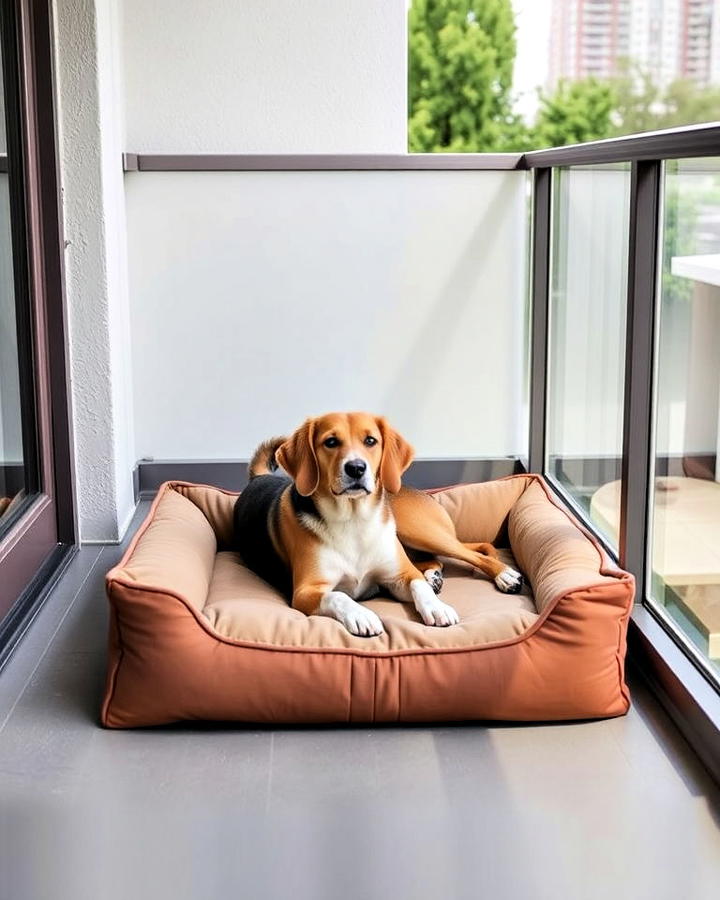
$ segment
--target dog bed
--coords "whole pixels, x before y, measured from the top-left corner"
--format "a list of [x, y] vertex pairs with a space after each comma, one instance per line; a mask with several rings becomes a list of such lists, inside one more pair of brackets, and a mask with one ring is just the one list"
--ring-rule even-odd
[[169, 481], [160, 488], [148, 515], [122, 559], [106, 576], [111, 609], [108, 676], [100, 721], [107, 727], [149, 726], [181, 720], [213, 719], [260, 723], [405, 722], [468, 720], [560, 720], [621, 715], [627, 711], [630, 698], [623, 678], [626, 631], [634, 590], [633, 577], [617, 567], [596, 542], [558, 502], [538, 475], [521, 475], [486, 483], [451, 487], [433, 493], [453, 518], [461, 541], [494, 541], [508, 563], [524, 572], [527, 587], [517, 596], [500, 593], [493, 583], [462, 564], [447, 562], [442, 598], [460, 612], [460, 624], [445, 629], [423, 625], [413, 607], [380, 597], [366, 602], [382, 618], [386, 632], [370, 639], [353, 636], [335, 619], [296, 612], [279, 594], [242, 565], [239, 555], [229, 550], [235, 494], [207, 486]]

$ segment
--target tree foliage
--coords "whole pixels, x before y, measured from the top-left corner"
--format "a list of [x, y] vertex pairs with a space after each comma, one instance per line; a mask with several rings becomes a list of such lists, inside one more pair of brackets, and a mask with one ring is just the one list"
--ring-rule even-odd
[[697, 252], [695, 245], [698, 215], [698, 198], [691, 193], [682, 193], [677, 161], [667, 161], [666, 166], [666, 177], [664, 181], [664, 225], [663, 230], [661, 272], [662, 276], [662, 294], [664, 303], [689, 301], [692, 295], [693, 284], [690, 279], [672, 274], [672, 258], [676, 256], [684, 256]]
[[657, 129], [658, 111], [662, 103], [660, 89], [653, 81], [649, 73], [637, 65], [628, 61], [620, 61], [618, 75], [608, 83], [612, 85], [614, 96], [613, 123], [609, 134], [622, 135]]
[[720, 120], [720, 90], [717, 86], [701, 87], [689, 80], [675, 80], [664, 90], [654, 83], [649, 73], [636, 63], [626, 60], [620, 63], [618, 76], [610, 81], [615, 96], [614, 103], [612, 135], [623, 135]]
[[612, 129], [612, 115], [615, 97], [612, 86], [593, 77], [573, 82], [561, 81], [552, 95], [540, 94], [540, 105], [534, 126], [531, 132], [531, 141], [535, 147], [559, 146], [607, 138]]
[[514, 18], [510, 0], [413, 0], [409, 13], [409, 150], [416, 152], [468, 152], [504, 149], [517, 140], [523, 127], [520, 119], [513, 115], [510, 95], [516, 46]]
[[413, 0], [409, 12], [409, 149], [413, 152], [473, 152], [518, 151], [583, 142], [615, 136], [720, 119], [720, 87], [702, 88], [689, 81], [676, 81], [663, 90], [655, 84], [649, 74], [629, 61], [620, 64], [618, 77], [602, 81], [592, 78], [573, 82], [561, 81], [551, 93], [540, 92], [540, 105], [534, 122], [529, 126], [513, 111], [512, 80], [516, 49], [514, 17], [510, 0]]
[[666, 92], [663, 100], [664, 110], [659, 119], [658, 127], [665, 128], [694, 124], [704, 122], [712, 122], [720, 120], [720, 88], [713, 86], [702, 88], [688, 80], [679, 80], [672, 83]]

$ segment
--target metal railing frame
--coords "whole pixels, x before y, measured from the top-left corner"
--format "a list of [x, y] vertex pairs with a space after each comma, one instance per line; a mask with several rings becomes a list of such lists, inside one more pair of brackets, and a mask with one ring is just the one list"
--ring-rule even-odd
[[653, 439], [659, 306], [663, 166], [666, 160], [720, 156], [720, 123], [527, 153], [523, 163], [533, 171], [534, 199], [532, 232], [533, 248], [533, 311], [531, 338], [530, 469], [544, 474], [558, 494], [593, 531], [599, 533], [566, 490], [547, 472], [547, 372], [551, 279], [552, 173], [556, 167], [630, 163], [631, 169], [625, 350], [625, 373], [619, 549], [619, 563], [636, 576], [636, 604], [629, 635], [630, 657], [716, 781], [720, 782], [720, 760], [716, 754], [720, 738], [720, 696], [717, 692], [717, 680], [702, 655], [658, 607], [649, 602], [649, 549], [651, 545], [651, 486], [654, 473]]

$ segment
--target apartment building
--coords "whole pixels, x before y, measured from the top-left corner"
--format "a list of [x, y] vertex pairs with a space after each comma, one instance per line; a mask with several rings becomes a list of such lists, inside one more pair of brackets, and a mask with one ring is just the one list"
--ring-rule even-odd
[[591, 76], [605, 78], [613, 76], [622, 60], [630, 58], [638, 63], [661, 85], [666, 85], [678, 78], [688, 78], [703, 86], [720, 81], [720, 0], [588, 0], [554, 0], [552, 11], [548, 87], [555, 85], [560, 78], [575, 80]]

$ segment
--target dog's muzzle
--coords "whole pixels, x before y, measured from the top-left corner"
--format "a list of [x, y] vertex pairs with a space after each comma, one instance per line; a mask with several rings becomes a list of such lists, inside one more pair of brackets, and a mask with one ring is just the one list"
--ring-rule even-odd
[[338, 496], [342, 495], [354, 497], [366, 495], [372, 493], [373, 487], [371, 475], [368, 465], [365, 461], [359, 458], [344, 460], [339, 481], [339, 488], [333, 492]]

